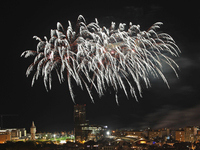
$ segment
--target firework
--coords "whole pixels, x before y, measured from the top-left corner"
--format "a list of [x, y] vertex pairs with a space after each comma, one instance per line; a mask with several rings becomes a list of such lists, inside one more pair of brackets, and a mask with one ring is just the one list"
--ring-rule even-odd
[[74, 101], [74, 95], [71, 80], [75, 80], [76, 84], [83, 89], [85, 87], [93, 103], [94, 102], [91, 91], [94, 87], [100, 98], [103, 95], [108, 87], [112, 87], [116, 94], [116, 101], [118, 104], [117, 94], [119, 89], [122, 89], [128, 98], [129, 93], [137, 100], [137, 92], [141, 96], [142, 89], [141, 88], [141, 82], [144, 82], [147, 88], [150, 87], [150, 76], [157, 78], [161, 77], [164, 82], [168, 85], [167, 81], [162, 71], [162, 62], [167, 63], [174, 71], [177, 76], [176, 69], [179, 66], [168, 56], [177, 56], [180, 51], [172, 37], [165, 33], [157, 33], [156, 31], [162, 24], [160, 21], [154, 24], [146, 31], [141, 31], [139, 25], [134, 25], [130, 22], [127, 32], [125, 29], [126, 24], [122, 23], [119, 24], [118, 29], [113, 21], [109, 29], [105, 27], [100, 27], [96, 18], [94, 23], [86, 24], [84, 17], [80, 15], [77, 20], [76, 30], [74, 31], [70, 22], [66, 32], [62, 26], [58, 21], [56, 30], [51, 30], [49, 41], [46, 36], [43, 40], [36, 36], [32, 37], [39, 41], [36, 51], [30, 50], [24, 51], [21, 56], [28, 57], [33, 55], [35, 58], [32, 64], [28, 68], [26, 72], [26, 76], [30, 75], [31, 71], [36, 70], [33, 76], [32, 85], [41, 76], [43, 77], [46, 90], [51, 89], [52, 76], [51, 74], [54, 69], [61, 84], [67, 78], [70, 93], [73, 101]]

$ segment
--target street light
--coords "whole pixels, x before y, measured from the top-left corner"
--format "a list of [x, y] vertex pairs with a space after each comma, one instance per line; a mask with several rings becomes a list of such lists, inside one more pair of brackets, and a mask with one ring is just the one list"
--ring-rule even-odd
[[110, 135], [110, 131], [108, 131], [106, 133], [108, 137]]

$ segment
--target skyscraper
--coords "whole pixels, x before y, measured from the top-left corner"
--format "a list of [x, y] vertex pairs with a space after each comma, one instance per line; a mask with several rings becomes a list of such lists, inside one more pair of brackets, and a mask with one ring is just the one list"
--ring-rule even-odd
[[87, 136], [87, 131], [83, 130], [82, 131], [82, 127], [86, 127], [90, 125], [89, 124], [88, 120], [86, 120], [86, 105], [80, 105], [76, 104], [78, 105], [74, 105], [74, 124], [75, 140], [77, 141], [81, 141], [86, 140]]

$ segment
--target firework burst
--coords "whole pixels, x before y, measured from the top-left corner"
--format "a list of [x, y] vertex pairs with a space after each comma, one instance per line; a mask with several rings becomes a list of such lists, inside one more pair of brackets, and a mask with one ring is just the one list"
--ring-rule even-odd
[[[177, 56], [180, 51], [172, 37], [165, 33], [155, 33], [162, 23], [158, 22], [154, 24], [146, 31], [141, 31], [139, 25], [134, 25], [130, 22], [127, 32], [125, 29], [126, 24], [122, 23], [119, 24], [118, 29], [113, 21], [109, 29], [105, 27], [100, 27], [96, 18], [94, 23], [86, 24], [84, 17], [80, 15], [77, 20], [76, 30], [74, 31], [70, 22], [66, 32], [62, 26], [58, 21], [56, 30], [51, 30], [51, 36], [49, 40], [44, 36], [44, 41], [40, 38], [36, 36], [32, 37], [39, 41], [36, 51], [28, 50], [23, 52], [21, 56], [28, 57], [33, 55], [35, 58], [32, 64], [28, 68], [26, 72], [26, 76], [30, 75], [31, 71], [36, 70], [33, 76], [32, 85], [41, 76], [43, 77], [46, 90], [51, 89], [52, 76], [51, 74], [54, 69], [61, 84], [67, 78], [70, 93], [73, 101], [74, 101], [74, 96], [71, 81], [73, 78], [77, 85], [83, 89], [85, 87], [93, 103], [94, 102], [91, 91], [94, 88], [100, 97], [105, 93], [107, 87], [112, 87], [116, 94], [116, 101], [118, 104], [117, 94], [119, 89], [122, 89], [128, 98], [128, 93], [137, 100], [137, 92], [141, 96], [142, 89], [141, 88], [141, 81], [145, 83], [146, 87], [150, 87], [150, 75], [157, 78], [161, 77], [164, 82], [168, 85], [167, 81], [162, 71], [162, 62], [167, 63], [174, 71], [177, 76], [178, 76], [175, 69], [179, 67], [168, 55]], [[64, 74], [66, 71], [66, 77]]]

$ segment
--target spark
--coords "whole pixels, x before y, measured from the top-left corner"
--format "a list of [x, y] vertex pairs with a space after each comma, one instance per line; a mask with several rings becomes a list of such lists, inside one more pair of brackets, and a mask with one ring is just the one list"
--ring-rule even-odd
[[[52, 76], [51, 74], [54, 69], [56, 71], [58, 78], [61, 84], [67, 77], [70, 95], [75, 103], [71, 80], [75, 80], [76, 84], [82, 88], [85, 87], [93, 103], [92, 89], [94, 88], [100, 97], [106, 93], [108, 87], [112, 87], [116, 94], [116, 102], [118, 105], [118, 98], [117, 94], [120, 88], [123, 90], [125, 95], [128, 97], [129, 93], [137, 100], [137, 92], [142, 98], [142, 94], [141, 82], [144, 82], [147, 88], [151, 86], [150, 80], [150, 76], [157, 78], [161, 78], [168, 85], [167, 81], [162, 71], [163, 62], [169, 65], [178, 77], [176, 70], [179, 67], [173, 59], [168, 56], [175, 56], [177, 57], [180, 51], [174, 40], [169, 34], [163, 33], [156, 33], [162, 23], [158, 22], [154, 24], [146, 31], [141, 31], [139, 25], [133, 25], [130, 23], [127, 32], [125, 29], [126, 24], [120, 23], [117, 29], [115, 22], [111, 22], [111, 26], [109, 29], [105, 27], [100, 27], [96, 18], [94, 22], [87, 24], [83, 16], [79, 15], [76, 26], [77, 28], [74, 32], [70, 21], [68, 21], [69, 25], [66, 31], [58, 21], [57, 25], [57, 29], [51, 30], [50, 34], [51, 36], [49, 40], [45, 36], [43, 40], [36, 36], [32, 37], [39, 41], [37, 47], [37, 51], [29, 50], [25, 51], [20, 55], [26, 58], [30, 56], [35, 56], [34, 62], [29, 66], [26, 72], [27, 77], [34, 69], [36, 70], [33, 76], [32, 85], [41, 76], [43, 77], [46, 90], [51, 89]], [[64, 72], [66, 72], [66, 77], [64, 77]]]

